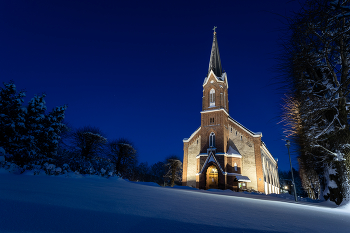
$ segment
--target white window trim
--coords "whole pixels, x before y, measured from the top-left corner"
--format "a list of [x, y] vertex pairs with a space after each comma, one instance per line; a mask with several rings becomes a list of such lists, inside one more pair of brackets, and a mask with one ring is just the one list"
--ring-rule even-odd
[[215, 134], [213, 131], [209, 136], [209, 147], [212, 147], [210, 148], [215, 147]]
[[226, 96], [224, 91], [224, 106], [226, 109]]
[[215, 89], [211, 89], [210, 92], [209, 96], [210, 98], [209, 99], [210, 107], [215, 106]]

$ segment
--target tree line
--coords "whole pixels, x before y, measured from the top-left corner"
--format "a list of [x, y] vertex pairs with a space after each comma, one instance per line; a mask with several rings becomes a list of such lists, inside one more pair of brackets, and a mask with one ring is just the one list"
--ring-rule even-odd
[[109, 140], [99, 128], [91, 126], [76, 128], [70, 127], [64, 120], [67, 105], [55, 107], [51, 112], [46, 113], [45, 94], [35, 96], [24, 106], [25, 91], [17, 91], [15, 83], [12, 81], [3, 85], [0, 90], [0, 147], [6, 151], [5, 157], [8, 163], [4, 164], [8, 168], [14, 164], [23, 172], [27, 170], [33, 170], [35, 175], [41, 172], [58, 175], [73, 172], [80, 174], [85, 174], [105, 176], [118, 176], [133, 181], [154, 182], [160, 185], [171, 185], [180, 184], [181, 180], [182, 166], [180, 159], [176, 156], [171, 156], [150, 166], [147, 162], [139, 163], [137, 150], [131, 141], [125, 138]]

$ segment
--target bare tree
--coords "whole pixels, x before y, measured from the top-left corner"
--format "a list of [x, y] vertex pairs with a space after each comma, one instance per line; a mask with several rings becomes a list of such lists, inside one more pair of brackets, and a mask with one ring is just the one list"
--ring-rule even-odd
[[128, 140], [124, 138], [119, 138], [121, 139], [111, 141], [108, 145], [108, 156], [111, 161], [115, 166], [115, 172], [122, 177], [129, 178], [128, 176], [132, 175], [131, 173], [135, 171], [133, 171], [129, 170], [136, 167], [137, 159], [137, 152], [134, 147], [132, 143]]
[[86, 127], [79, 128], [73, 131], [73, 132], [70, 137], [71, 139], [71, 146], [72, 144], [74, 150], [76, 151], [83, 157], [90, 160], [96, 156], [98, 156], [102, 154], [104, 150], [104, 147], [107, 142], [107, 141], [106, 137], [102, 136], [104, 135], [100, 129], [96, 127], [88, 126], [84, 126]]
[[286, 124], [287, 136], [292, 137], [299, 146], [300, 152], [299, 160], [304, 186], [312, 185], [311, 181], [305, 181], [306, 177], [314, 176], [315, 172], [319, 175], [320, 183], [324, 184], [324, 196], [339, 205], [348, 193], [349, 182], [348, 177], [350, 166], [349, 162], [350, 154], [349, 105], [348, 107], [350, 88], [350, 64], [349, 60], [350, 54], [350, 25], [349, 0], [338, 0], [334, 1], [324, 0], [307, 0], [300, 13], [296, 13], [289, 21], [289, 29], [291, 33], [289, 39], [285, 44], [285, 70], [290, 87], [290, 94], [285, 100], [283, 120]]

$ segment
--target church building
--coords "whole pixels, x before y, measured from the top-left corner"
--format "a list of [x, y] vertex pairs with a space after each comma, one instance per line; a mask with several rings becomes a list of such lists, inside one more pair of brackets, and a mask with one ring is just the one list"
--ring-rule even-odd
[[201, 120], [201, 125], [190, 137], [183, 140], [184, 155], [183, 160], [183, 176], [182, 181], [184, 186], [189, 186], [201, 189], [230, 189], [236, 191], [256, 191], [268, 194], [271, 193], [279, 193], [278, 167], [277, 162], [273, 157], [262, 140], [262, 133], [254, 133], [232, 118], [229, 114], [228, 87], [229, 87], [227, 74], [222, 69], [216, 32], [214, 28], [214, 33], [209, 65], [208, 73], [203, 82], [203, 90]]

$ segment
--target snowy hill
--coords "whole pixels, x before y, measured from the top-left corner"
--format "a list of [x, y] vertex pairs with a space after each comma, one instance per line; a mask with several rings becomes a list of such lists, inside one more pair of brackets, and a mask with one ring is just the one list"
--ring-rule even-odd
[[323, 203], [301, 203], [297, 204], [281, 201], [277, 198], [224, 191], [220, 192], [167, 188], [137, 184], [116, 178], [83, 177], [77, 176], [73, 178], [7, 174], [3, 172], [0, 176], [0, 232], [138, 232], [174, 232], [178, 233], [185, 232], [316, 232], [349, 232], [350, 226], [350, 210], [327, 206]]

